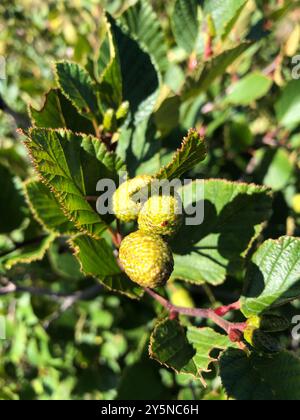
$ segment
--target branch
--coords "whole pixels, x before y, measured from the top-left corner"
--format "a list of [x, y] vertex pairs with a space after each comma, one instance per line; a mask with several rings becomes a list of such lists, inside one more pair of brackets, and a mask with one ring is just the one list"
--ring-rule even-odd
[[102, 290], [102, 286], [99, 284], [94, 285], [84, 290], [73, 293], [55, 292], [49, 289], [20, 286], [5, 278], [1, 278], [1, 282], [6, 284], [0, 288], [0, 295], [6, 295], [19, 292], [26, 293], [37, 296], [45, 296], [51, 298], [55, 300], [62, 300], [72, 302], [74, 303], [80, 300], [87, 300], [96, 295]]
[[176, 306], [152, 290], [148, 288], [144, 288], [147, 294], [148, 294], [158, 302], [165, 308], [169, 311], [171, 316], [175, 314], [181, 314], [192, 317], [198, 317], [211, 320], [228, 334], [233, 341], [241, 341], [242, 337], [242, 333], [246, 327], [246, 323], [232, 323], [221, 318], [215, 311], [211, 309], [189, 308]]

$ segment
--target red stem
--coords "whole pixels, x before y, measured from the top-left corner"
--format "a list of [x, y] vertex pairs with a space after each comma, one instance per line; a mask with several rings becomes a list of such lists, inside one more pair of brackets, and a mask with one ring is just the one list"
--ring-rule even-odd
[[144, 289], [147, 293], [169, 311], [171, 315], [177, 314], [181, 314], [192, 317], [199, 317], [207, 319], [211, 319], [214, 323], [224, 330], [230, 337], [233, 332], [243, 332], [246, 327], [246, 323], [232, 323], [221, 318], [215, 311], [211, 309], [189, 308], [176, 306], [152, 290], [153, 289], [145, 288]]
[[239, 301], [236, 302], [226, 306], [222, 306], [214, 310], [214, 311], [218, 316], [222, 317], [226, 315], [228, 313], [232, 311], [236, 311], [241, 309], [241, 302]]

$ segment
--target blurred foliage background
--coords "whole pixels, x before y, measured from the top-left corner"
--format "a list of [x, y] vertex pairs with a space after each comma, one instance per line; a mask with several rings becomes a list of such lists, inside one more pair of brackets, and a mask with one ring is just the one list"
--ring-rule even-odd
[[[170, 372], [149, 359], [147, 353], [149, 335], [159, 308], [148, 299], [137, 302], [93, 288], [94, 280], [84, 278], [66, 243], [61, 239], [53, 243], [41, 262], [15, 265], [8, 274], [1, 269], [1, 257], [41, 234], [40, 228], [33, 219], [23, 197], [21, 183], [33, 172], [22, 144], [22, 136], [15, 130], [28, 124], [27, 108], [29, 103], [38, 109], [43, 103], [43, 94], [55, 84], [52, 68], [54, 60], [68, 59], [91, 67], [101, 38], [101, 15], [104, 8], [117, 17], [137, 1], [105, 0], [22, 0], [14, 1], [2, 0], [0, 7], [0, 55], [6, 58], [6, 79], [0, 81], [0, 198], [1, 202], [0, 239], [0, 270], [2, 287], [0, 291], [0, 314], [6, 318], [7, 340], [0, 340], [0, 399], [226, 399], [225, 394], [214, 369], [206, 378], [208, 386], [205, 390], [199, 382]], [[264, 238], [275, 238], [284, 234], [300, 236], [300, 183], [299, 160], [300, 136], [300, 56], [300, 7], [297, 1], [271, 0], [249, 0], [236, 21], [230, 23], [230, 34], [224, 36], [200, 10], [208, 10], [213, 1], [199, 1], [198, 25], [182, 28], [188, 35], [183, 37], [173, 12], [179, 6], [175, 0], [151, 0], [151, 4], [158, 17], [167, 41], [161, 97], [154, 116], [158, 128], [155, 146], [139, 152], [132, 159], [132, 169], [140, 162], [139, 172], [151, 172], [159, 152], [160, 162], [168, 158], [188, 128], [195, 126], [206, 135], [209, 149], [208, 158], [191, 173], [190, 177], [209, 178], [217, 177], [269, 185], [275, 192], [273, 216], [264, 233]], [[245, 39], [257, 41], [232, 66], [205, 91], [184, 100], [178, 105], [177, 99], [167, 100], [170, 92], [179, 93], [182, 84], [196, 68], [212, 56]], [[227, 283], [213, 290], [174, 283], [168, 289], [171, 300], [182, 305], [204, 305], [230, 302], [237, 298], [241, 286], [238, 278], [229, 278]], [[14, 188], [14, 205], [8, 215], [4, 198], [5, 188]], [[289, 318], [300, 309], [297, 301], [287, 309]], [[299, 343], [289, 343], [300, 356]], [[215, 16], [215, 21], [222, 25], [222, 16]], [[189, 38], [194, 36], [195, 44], [190, 48]], [[13, 279], [14, 290], [8, 280]], [[12, 179], [13, 187], [6, 180]]]

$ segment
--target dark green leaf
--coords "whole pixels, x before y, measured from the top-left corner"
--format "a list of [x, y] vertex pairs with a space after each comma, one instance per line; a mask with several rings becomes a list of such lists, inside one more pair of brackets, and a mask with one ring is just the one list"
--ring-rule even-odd
[[8, 169], [4, 166], [0, 164], [0, 177], [1, 181], [0, 196], [1, 207], [0, 218], [0, 234], [9, 233], [13, 230], [19, 228], [25, 216], [23, 210], [25, 206], [24, 198], [21, 193], [21, 190], [17, 186], [16, 182], [13, 176]]
[[36, 110], [32, 107], [30, 107], [30, 113], [32, 122], [35, 127], [48, 128], [64, 128], [69, 129], [75, 132], [81, 132], [91, 134], [95, 132], [91, 122], [81, 116], [71, 102], [63, 95], [59, 89], [52, 89], [46, 96], [45, 102], [43, 107], [40, 111]]
[[135, 37], [140, 44], [148, 52], [155, 62], [161, 73], [164, 73], [168, 66], [167, 53], [167, 47], [162, 27], [161, 27], [160, 22], [151, 5], [147, 0], [139, 0], [138, 2], [126, 10], [121, 16], [120, 20], [130, 35]]
[[220, 368], [221, 366], [221, 376], [223, 384], [229, 396], [239, 400], [249, 400], [253, 401], [262, 400], [270, 400], [274, 401], [283, 400], [300, 400], [300, 360], [289, 352], [284, 352], [272, 357], [260, 356], [256, 354], [249, 356], [244, 352], [236, 349], [230, 349], [221, 356]]

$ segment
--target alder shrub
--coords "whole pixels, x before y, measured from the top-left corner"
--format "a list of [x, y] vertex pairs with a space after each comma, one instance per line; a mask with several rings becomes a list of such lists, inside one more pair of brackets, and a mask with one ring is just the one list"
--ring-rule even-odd
[[[79, 60], [58, 60], [53, 67], [55, 81], [45, 97], [43, 107], [29, 106], [30, 123], [17, 131], [32, 165], [21, 174], [13, 169], [18, 166], [14, 156], [5, 157], [0, 166], [2, 204], [0, 230], [2, 235], [0, 265], [3, 297], [16, 292], [16, 322], [11, 314], [7, 318], [6, 360], [3, 365], [1, 398], [56, 398], [181, 399], [300, 400], [299, 337], [293, 332], [293, 318], [299, 309], [300, 281], [299, 199], [297, 192], [299, 185], [299, 80], [293, 80], [284, 61], [296, 52], [299, 39], [298, 10], [294, 2], [269, 3], [240, 0], [213, 1], [179, 0], [159, 3], [139, 0], [117, 12], [103, 9], [97, 18], [98, 39], [89, 49], [93, 52]], [[281, 35], [287, 22], [289, 18], [291, 32]], [[174, 187], [166, 193], [163, 189], [169, 183]], [[23, 371], [22, 362], [30, 367]]]

